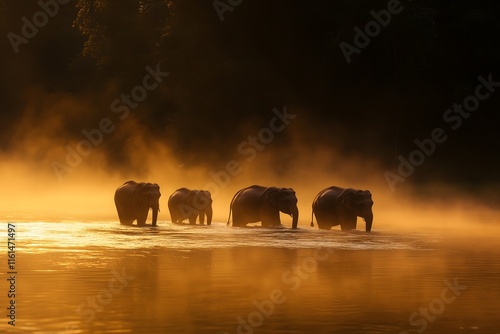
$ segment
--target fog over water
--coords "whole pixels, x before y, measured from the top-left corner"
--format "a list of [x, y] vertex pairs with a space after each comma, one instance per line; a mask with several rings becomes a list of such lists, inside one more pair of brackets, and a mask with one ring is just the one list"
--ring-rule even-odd
[[[78, 150], [87, 139], [82, 135], [80, 141], [64, 139], [64, 129], [57, 119], [40, 120], [38, 125], [22, 124], [17, 128], [13, 152], [4, 154], [0, 172], [7, 192], [2, 193], [2, 213], [6, 219], [16, 220], [61, 221], [82, 220], [113, 220], [117, 219], [113, 199], [114, 190], [125, 181], [132, 180], [159, 183], [161, 192], [159, 221], [166, 222], [170, 219], [166, 203], [169, 195], [180, 187], [211, 190], [214, 201], [214, 220], [227, 221], [230, 200], [239, 189], [253, 184], [293, 188], [297, 194], [300, 215], [299, 228], [309, 228], [312, 201], [319, 191], [332, 185], [371, 190], [374, 199], [375, 229], [386, 228], [418, 231], [427, 230], [479, 231], [499, 225], [496, 207], [481, 199], [495, 195], [495, 188], [474, 193], [466, 192], [456, 186], [436, 182], [419, 184], [414, 176], [421, 172], [418, 167], [405, 181], [392, 184], [394, 192], [384, 173], [397, 170], [385, 170], [377, 160], [343, 152], [335, 146], [326, 146], [319, 143], [309, 144], [303, 140], [313, 132], [305, 134], [298, 117], [289, 123], [282, 133], [274, 133], [272, 140], [260, 150], [249, 144], [249, 136], [257, 138], [260, 130], [269, 126], [266, 122], [261, 128], [241, 134], [239, 141], [227, 140], [226, 149], [230, 152], [226, 160], [212, 161], [217, 152], [196, 152], [196, 159], [209, 162], [208, 164], [190, 165], [179, 159], [168, 146], [155, 139], [133, 122], [117, 124], [115, 132], [102, 136], [100, 144], [88, 150]], [[126, 131], [128, 137], [120, 149], [127, 162], [123, 164], [113, 162], [106, 150], [106, 146], [114, 143], [115, 137], [123, 135], [121, 131]], [[291, 218], [282, 215], [283, 225], [290, 226]], [[296, 110], [286, 106], [288, 113], [298, 115]], [[40, 133], [53, 133], [54, 137], [40, 136]], [[227, 168], [230, 161], [237, 163], [235, 167]], [[358, 217], [359, 229], [364, 223]], [[269, 120], [276, 115], [270, 110]], [[61, 108], [66, 103], [54, 103]], [[280, 142], [286, 136], [286, 145]], [[25, 122], [34, 122], [28, 118]]]
[[[350, 154], [332, 146], [303, 144], [304, 133], [297, 118], [285, 129], [289, 143], [280, 146], [280, 133], [262, 150], [251, 156], [239, 153], [238, 146], [260, 130], [242, 131], [241, 141], [227, 141], [230, 158], [204, 166], [184, 164], [166, 145], [149, 137], [147, 132], [139, 130], [126, 141], [123, 151], [130, 165], [111, 163], [104, 147], [121, 128], [107, 137], [60, 178], [51, 166], [55, 160], [66, 164], [66, 144], [76, 148], [80, 142], [62, 139], [58, 123], [42, 122], [30, 132], [18, 130], [16, 150], [3, 156], [0, 174], [7, 192], [1, 194], [3, 220], [16, 224], [19, 280], [16, 333], [360, 333], [404, 333], [423, 329], [427, 333], [495, 333], [500, 330], [495, 313], [500, 281], [498, 242], [498, 211], [457, 188], [439, 183], [420, 185], [410, 176], [392, 192], [384, 176], [385, 171], [378, 161]], [[251, 184], [292, 187], [297, 193], [300, 216], [298, 230], [291, 230], [291, 218], [281, 213], [283, 229], [233, 228], [226, 226], [229, 204], [236, 191]], [[364, 221], [358, 217], [358, 232], [323, 231], [310, 227], [311, 203], [318, 191], [331, 185], [368, 189], [374, 194], [374, 220], [372, 233], [364, 233]], [[157, 228], [124, 227], [119, 224], [113, 201], [114, 189], [129, 179], [159, 183], [162, 194]], [[184, 226], [171, 224], [166, 203], [169, 195], [179, 187], [210, 188], [214, 202], [214, 221], [211, 226]], [[35, 139], [37, 131], [47, 132], [53, 126], [55, 138]], [[241, 169], [226, 169], [230, 160], [238, 161]], [[211, 152], [205, 152], [198, 159], [213, 159]], [[123, 123], [123, 129], [137, 125]]]
[[[62, 4], [60, 0], [24, 1], [0, 0], [0, 109], [0, 243], [8, 245], [0, 253], [0, 292], [4, 314], [0, 332], [45, 334], [118, 333], [462, 333], [500, 333], [498, 314], [500, 295], [500, 173], [497, 114], [500, 106], [500, 44], [495, 42], [500, 34], [500, 2], [386, 1], [358, 0], [314, 1], [264, 0], [242, 1], [187, 1], [81, 0]], [[282, 213], [280, 228], [262, 228], [259, 223], [243, 228], [226, 227], [231, 199], [238, 190], [253, 185], [293, 188], [298, 199], [298, 229], [292, 229], [292, 217]], [[371, 233], [366, 233], [364, 220], [358, 216], [356, 231], [342, 232], [338, 226], [328, 231], [310, 226], [313, 198], [330, 185], [371, 191], [374, 217]], [[128, 180], [158, 183], [161, 193], [157, 227], [121, 226], [114, 201], [115, 190]], [[167, 200], [180, 187], [210, 190], [213, 201], [213, 221], [210, 226], [171, 224]], [[45, 15], [48, 21], [30, 29], [27, 25]], [[357, 51], [345, 55], [347, 44]], [[378, 29], [362, 36], [370, 26]]]

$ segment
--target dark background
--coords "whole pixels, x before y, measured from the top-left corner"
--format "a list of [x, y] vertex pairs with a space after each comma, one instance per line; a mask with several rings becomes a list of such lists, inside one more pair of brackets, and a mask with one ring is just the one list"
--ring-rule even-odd
[[[500, 2], [460, 0], [400, 1], [404, 8], [361, 53], [352, 55], [352, 63], [347, 63], [339, 47], [342, 41], [353, 44], [355, 26], [362, 27], [374, 18], [368, 13], [386, 8], [388, 1], [348, 0], [317, 1], [305, 0], [244, 0], [220, 21], [211, 1], [183, 1], [79, 0], [61, 6], [58, 14], [15, 54], [6, 36], [8, 32], [20, 33], [23, 15], [30, 19], [40, 8], [36, 1], [0, 0], [1, 49], [0, 106], [0, 151], [6, 155], [14, 149], [27, 105], [31, 105], [29, 116], [32, 126], [54, 117], [40, 102], [37, 94], [82, 97], [94, 106], [78, 112], [61, 110], [59, 116], [64, 120], [62, 131], [38, 134], [55, 138], [80, 138], [82, 128], [94, 126], [109, 113], [109, 105], [119, 92], [127, 92], [141, 81], [146, 67], [161, 64], [161, 69], [172, 74], [129, 117], [150, 136], [167, 144], [182, 163], [189, 165], [216, 165], [234, 155], [237, 144], [269, 122], [272, 108], [287, 106], [289, 112], [300, 115], [297, 122], [302, 142], [312, 146], [319, 144], [338, 148], [345, 154], [376, 159], [383, 168], [396, 172], [398, 155], [407, 156], [415, 147], [413, 140], [427, 138], [435, 127], [443, 127], [449, 137], [413, 176], [414, 182], [424, 184], [437, 180], [473, 191], [499, 185], [498, 128], [500, 92], [495, 93], [454, 132], [442, 120], [444, 111], [473, 93], [480, 75], [486, 78], [491, 72], [495, 81], [500, 81]], [[111, 137], [101, 148], [109, 153], [109, 168], [118, 165], [127, 168], [127, 157], [123, 149], [124, 134]], [[287, 159], [294, 159], [293, 153], [285, 154], [292, 143], [286, 131], [272, 145]], [[22, 133], [30, 133], [34, 129], [24, 128]]]

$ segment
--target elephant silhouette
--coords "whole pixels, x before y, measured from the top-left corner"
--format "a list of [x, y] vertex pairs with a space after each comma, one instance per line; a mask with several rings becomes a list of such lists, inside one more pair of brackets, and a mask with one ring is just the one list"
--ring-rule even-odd
[[207, 225], [211, 225], [213, 214], [211, 192], [204, 190], [192, 190], [185, 188], [179, 188], [169, 197], [168, 204], [172, 223], [181, 223], [183, 220], [188, 219], [190, 224], [195, 224], [198, 217], [201, 225], [203, 225], [205, 216], [207, 217]]
[[366, 225], [366, 231], [370, 232], [372, 227], [373, 217], [372, 207], [373, 205], [372, 194], [367, 190], [358, 190], [350, 188], [344, 188], [333, 186], [319, 191], [312, 204], [312, 209], [311, 226], [314, 226], [313, 220], [315, 215], [319, 229], [330, 229], [334, 226], [340, 225], [343, 231], [348, 231], [356, 228], [357, 220], [358, 216], [364, 218]]
[[146, 183], [143, 182], [139, 183], [131, 180], [126, 182], [116, 189], [114, 199], [121, 225], [132, 225], [135, 220], [137, 220], [137, 226], [144, 226], [147, 219], [149, 209], [152, 208], [152, 226], [156, 226], [159, 209], [160, 188], [158, 184]]
[[249, 187], [239, 190], [234, 196], [231, 202], [229, 216], [227, 224], [230, 225], [231, 211], [233, 214], [233, 227], [242, 227], [247, 225], [247, 224], [260, 221], [263, 227], [281, 226], [280, 216], [280, 212], [288, 214], [292, 216], [292, 228], [296, 230], [298, 221], [299, 213], [297, 205], [297, 198], [293, 189], [289, 188], [266, 187], [254, 185]]

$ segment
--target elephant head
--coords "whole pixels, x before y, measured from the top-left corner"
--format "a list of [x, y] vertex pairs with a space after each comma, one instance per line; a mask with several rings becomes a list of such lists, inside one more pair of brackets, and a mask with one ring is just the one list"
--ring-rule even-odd
[[140, 183], [133, 192], [133, 196], [137, 203], [144, 208], [152, 208], [152, 226], [156, 226], [157, 222], [158, 212], [160, 211], [159, 206], [159, 199], [161, 195], [159, 185], [155, 183], [156, 184], [148, 183]]
[[278, 189], [271, 191], [268, 196], [268, 199], [272, 206], [276, 208], [280, 211], [284, 213], [289, 214], [292, 218], [292, 228], [295, 229], [297, 228], [299, 214], [297, 204], [298, 201], [295, 192], [292, 188], [278, 188]]
[[206, 190], [193, 190], [188, 198], [188, 202], [198, 211], [200, 212], [199, 218], [200, 220], [200, 224], [204, 224], [205, 214], [207, 217], [207, 225], [211, 225], [212, 218], [213, 214], [211, 193]]
[[356, 190], [352, 192], [349, 192], [343, 199], [342, 204], [355, 215], [364, 218], [366, 225], [366, 230], [367, 232], [371, 231], [372, 224], [373, 220], [373, 215], [372, 208], [373, 204], [371, 192], [367, 190]]

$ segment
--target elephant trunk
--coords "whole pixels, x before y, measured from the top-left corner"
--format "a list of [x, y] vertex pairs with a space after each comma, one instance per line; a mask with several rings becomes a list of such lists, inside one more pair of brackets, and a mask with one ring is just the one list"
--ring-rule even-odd
[[366, 225], [366, 232], [370, 232], [372, 227], [373, 217], [373, 213], [371, 210], [362, 218], [364, 218]]
[[159, 204], [155, 204], [151, 206], [152, 210], [152, 226], [157, 226], [157, 220], [159, 209]]
[[206, 209], [205, 213], [207, 216], [207, 225], [211, 225], [213, 214], [213, 210], [211, 205]]
[[296, 205], [295, 207], [291, 208], [292, 223], [292, 228], [295, 229], [297, 228], [298, 221], [299, 215], [298, 209]]

